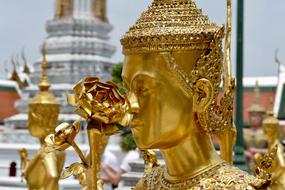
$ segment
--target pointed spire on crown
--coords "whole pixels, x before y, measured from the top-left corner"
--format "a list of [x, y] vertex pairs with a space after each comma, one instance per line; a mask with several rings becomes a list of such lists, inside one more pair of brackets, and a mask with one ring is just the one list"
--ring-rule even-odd
[[42, 76], [41, 80], [39, 84], [40, 91], [48, 91], [48, 90], [50, 86], [50, 84], [48, 80], [47, 70], [46, 72], [48, 65], [47, 67], [46, 54], [46, 48], [44, 43], [42, 50], [42, 54], [43, 58], [42, 63]]

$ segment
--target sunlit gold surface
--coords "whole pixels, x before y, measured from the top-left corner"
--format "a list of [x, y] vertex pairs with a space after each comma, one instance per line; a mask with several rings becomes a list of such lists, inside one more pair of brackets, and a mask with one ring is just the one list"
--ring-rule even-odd
[[75, 112], [89, 122], [93, 123], [93, 127], [96, 127], [103, 134], [107, 135], [111, 135], [119, 132], [118, 123], [120, 124], [124, 122], [124, 118], [126, 115], [129, 103], [123, 96], [119, 93], [118, 88], [113, 82], [105, 82], [107, 83], [100, 82], [98, 78], [94, 77], [89, 77], [81, 81], [74, 87], [75, 97], [75, 103], [77, 107]]
[[272, 176], [272, 185], [269, 187], [273, 190], [281, 190], [285, 189], [285, 160], [283, 155], [284, 151], [283, 145], [280, 142], [280, 127], [278, 119], [275, 117], [272, 111], [268, 112], [268, 116], [264, 119], [263, 124], [263, 130], [265, 135], [267, 139], [269, 151], [275, 147], [277, 145], [278, 149], [276, 153], [276, 157], [273, 162], [273, 166], [272, 171], [273, 171]]
[[[158, 54], [145, 54], [141, 55], [128, 55], [125, 60], [123, 75], [125, 86], [127, 89], [131, 107], [132, 105], [139, 106], [138, 111], [134, 114], [131, 126], [135, 139], [139, 147], [143, 149], [156, 148], [160, 149], [166, 162], [167, 177], [175, 181], [182, 179], [190, 179], [198, 174], [205, 172], [222, 162], [215, 150], [213, 146], [209, 134], [198, 124], [194, 113], [206, 104], [209, 98], [206, 91], [211, 87], [211, 82], [206, 80], [199, 92], [205, 95], [202, 101], [198, 99], [193, 99], [193, 95], [186, 92], [178, 77], [175, 76], [164, 60], [163, 56]], [[187, 66], [191, 65], [190, 59], [195, 57], [195, 53], [174, 53], [177, 60], [185, 61]], [[231, 185], [237, 188], [240, 187], [240, 184], [246, 185], [247, 180], [243, 181], [237, 181]], [[232, 179], [236, 179], [238, 175], [243, 175], [237, 172], [232, 175]], [[191, 182], [186, 188], [195, 189]], [[151, 184], [147, 189], [161, 189], [155, 186], [151, 188]], [[221, 171], [225, 170], [231, 166], [226, 166]], [[249, 183], [247, 186], [253, 188]], [[211, 185], [218, 185], [215, 182]], [[196, 108], [192, 106], [196, 103]], [[248, 174], [243, 177], [248, 177]], [[138, 98], [131, 98], [134, 96]]]
[[149, 7], [147, 11], [143, 12], [141, 17], [138, 20], [135, 25], [131, 27], [129, 31], [125, 34], [121, 40], [123, 47], [123, 52], [126, 54], [130, 54], [148, 52], [174, 51], [179, 50], [207, 49], [216, 32], [220, 27], [211, 22], [206, 15], [203, 15], [194, 2], [189, 0], [155, 0], [153, 4]]
[[233, 101], [235, 86], [235, 81], [232, 75], [231, 51], [232, 23], [232, 2], [231, 0], [227, 0], [227, 15], [226, 30], [225, 47], [223, 69], [223, 73], [224, 71], [223, 82], [224, 92], [225, 92], [223, 97], [225, 106], [222, 106], [222, 113], [226, 112], [228, 113], [225, 118], [227, 127], [223, 130], [216, 134], [220, 142], [221, 158], [231, 163], [233, 162], [233, 153], [232, 155], [234, 145], [236, 141], [236, 137], [237, 133], [236, 127], [232, 119], [233, 111]]
[[56, 125], [57, 119], [59, 112], [59, 104], [54, 96], [48, 90], [50, 85], [46, 74], [46, 70], [45, 49], [43, 48], [42, 78], [39, 85], [40, 91], [36, 96], [32, 98], [29, 104], [29, 110], [28, 127], [31, 135], [39, 138], [41, 145], [40, 149], [36, 153], [29, 161], [27, 150], [23, 149], [19, 151], [21, 160], [21, 166], [22, 176], [26, 179], [28, 186], [29, 190], [55, 190], [59, 189], [58, 185], [58, 181], [64, 164], [65, 158], [65, 153], [57, 151], [47, 153], [45, 150], [46, 148], [46, 144], [44, 141], [45, 136], [46, 136], [53, 131]]
[[60, 175], [61, 172], [64, 165], [65, 158], [65, 154], [61, 152], [55, 152], [47, 153], [44, 151], [44, 147], [42, 147], [42, 148], [38, 150], [36, 154], [31, 158], [31, 160], [21, 158], [21, 160], [26, 160], [26, 162], [22, 163], [22, 176], [26, 179], [29, 190], [55, 190], [59, 189], [58, 182]]
[[[222, 41], [224, 34], [224, 28], [211, 23], [196, 5], [193, 0], [154, 0], [154, 2], [131, 29], [126, 33], [121, 41], [125, 58], [122, 75], [127, 93], [126, 97], [121, 96], [116, 86], [109, 82], [105, 83], [99, 82], [98, 78], [92, 77], [84, 79], [74, 87], [75, 96], [68, 99], [77, 106], [76, 113], [84, 118], [88, 123], [87, 133], [89, 138], [90, 158], [88, 163], [81, 158], [82, 164], [74, 166], [73, 172], [84, 173], [88, 189], [100, 189], [98, 176], [100, 157], [100, 146], [103, 135], [111, 135], [117, 132], [120, 128], [119, 124], [129, 124], [140, 149], [160, 149], [166, 164], [161, 167], [157, 165], [155, 155], [149, 152], [145, 152], [145, 159], [147, 166], [145, 175], [134, 189], [158, 190], [163, 189], [192, 190], [205, 189], [234, 189], [239, 190], [250, 189], [265, 189], [270, 181], [270, 170], [273, 157], [269, 156], [265, 166], [259, 168], [263, 176], [254, 177], [228, 164], [232, 161], [232, 147], [235, 141], [236, 132], [232, 120], [232, 100], [234, 88], [234, 81], [231, 76], [230, 50], [231, 8], [231, 1], [228, 0], [228, 14], [226, 49], [225, 59], [222, 50]], [[211, 133], [219, 136], [221, 147], [221, 158], [216, 152], [211, 140]], [[65, 140], [57, 145], [55, 141], [51, 141], [51, 145], [59, 148], [62, 143], [73, 144], [73, 135], [68, 142], [69, 133], [62, 133]], [[222, 75], [224, 76], [224, 93], [222, 99], [218, 100]], [[69, 126], [63, 129], [68, 130]], [[77, 153], [81, 154], [78, 148]], [[61, 142], [61, 138], [57, 139]]]
[[[232, 148], [235, 141], [236, 132], [232, 119], [232, 103], [234, 87], [234, 81], [231, 76], [230, 50], [231, 12], [231, 1], [227, 1], [228, 5], [228, 16], [226, 50], [226, 56], [224, 60], [222, 49], [223, 27], [219, 27], [211, 23], [196, 6], [193, 0], [154, 0], [153, 4], [142, 15], [133, 27], [126, 33], [121, 41], [125, 58], [122, 75], [130, 104], [130, 110], [134, 110], [133, 115], [133, 120], [130, 125], [137, 144], [142, 149], [160, 149], [164, 158], [166, 165], [161, 167], [155, 167], [151, 172], [147, 173], [135, 189], [146, 189], [150, 190], [163, 189], [235, 189], [239, 190], [250, 189], [259, 189], [268, 183], [267, 179], [253, 177], [226, 163], [218, 156], [211, 141], [210, 134], [218, 134], [222, 150], [222, 158], [231, 163]], [[218, 98], [223, 71], [224, 73], [224, 97], [218, 102]]]
[[119, 93], [118, 88], [114, 83], [110, 82], [103, 83], [99, 81], [99, 79], [95, 77], [89, 77], [80, 81], [74, 88], [74, 95], [68, 94], [68, 102], [76, 107], [76, 113], [87, 121], [87, 131], [90, 149], [89, 155], [85, 157], [80, 149], [74, 141], [75, 137], [80, 131], [81, 127], [79, 121], [74, 122], [73, 124], [63, 123], [56, 127], [53, 133], [44, 138], [47, 145], [46, 152], [63, 151], [69, 147], [72, 146], [81, 160], [81, 163], [74, 163], [65, 169], [61, 178], [64, 179], [73, 175], [79, 180], [83, 190], [91, 189], [94, 190], [103, 190], [103, 181], [99, 178], [100, 174], [100, 168], [101, 158], [108, 140], [108, 136], [118, 132], [121, 125], [129, 122], [130, 118], [129, 109], [129, 102]]
[[143, 154], [144, 163], [145, 167], [145, 169], [144, 173], [151, 173], [154, 168], [159, 166], [159, 165], [156, 154], [153, 150], [143, 150], [139, 151]]
[[213, 190], [218, 189], [225, 190], [229, 189], [242, 190], [267, 189], [262, 187], [264, 183], [263, 181], [248, 174], [236, 168], [223, 163], [220, 164], [214, 165], [209, 168], [209, 170], [199, 173], [191, 178], [189, 179], [181, 179], [174, 182], [166, 178], [166, 171], [164, 167], [156, 167], [151, 175], [147, 175], [144, 184], [145, 185], [141, 187], [137, 187], [134, 189], [146, 190], [153, 189], [158, 190], [167, 190], [171, 189], [180, 190]]
[[[236, 130], [232, 120], [232, 103], [234, 87], [234, 81], [231, 76], [230, 49], [231, 19], [231, 1], [227, 0], [228, 14], [226, 48], [225, 59], [222, 50], [223, 27], [219, 27], [209, 21], [196, 6], [193, 0], [154, 0], [154, 2], [138, 21], [121, 40], [124, 54], [126, 55], [122, 75], [127, 93], [126, 98], [120, 95], [116, 86], [110, 82], [104, 83], [100, 82], [94, 77], [83, 79], [74, 88], [75, 96], [68, 99], [77, 107], [76, 113], [83, 117], [88, 123], [87, 133], [88, 131], [90, 150], [90, 163], [76, 166], [77, 170], [84, 168], [88, 188], [99, 189], [98, 170], [100, 144], [102, 139], [102, 135], [111, 135], [120, 129], [117, 124], [129, 124], [140, 149], [160, 149], [166, 164], [159, 168], [155, 155], [145, 151], [146, 173], [135, 189], [146, 189], [150, 190], [163, 189], [224, 189], [265, 189], [270, 180], [270, 175], [271, 161], [265, 161], [266, 167], [259, 167], [262, 174], [256, 178], [231, 166], [220, 158], [213, 147], [210, 135], [215, 134], [219, 136], [221, 148], [221, 157], [231, 164], [232, 158], [232, 148], [235, 141]], [[224, 73], [224, 94], [220, 102], [218, 98], [223, 71]]]
[[274, 169], [273, 166], [273, 161], [274, 163], [276, 159], [276, 155], [278, 148], [278, 146], [276, 145], [270, 148], [267, 154], [263, 155], [262, 155], [258, 153], [255, 156], [256, 165], [255, 169], [256, 173], [259, 178], [272, 183], [272, 170]]
[[83, 153], [75, 142], [74, 140], [76, 136], [79, 132], [81, 128], [80, 122], [76, 121], [73, 124], [63, 123], [56, 127], [54, 133], [51, 134], [46, 137], [45, 140], [47, 146], [45, 150], [47, 153], [52, 152], [59, 151], [63, 151], [70, 147], [71, 145], [75, 151], [78, 155], [81, 161], [81, 163], [77, 163], [77, 162], [72, 164], [68, 167], [64, 169], [60, 178], [65, 179], [73, 175], [74, 177], [78, 179], [82, 187], [82, 190], [85, 190], [92, 189], [91, 186], [90, 182], [93, 180], [89, 180], [88, 177], [90, 172], [89, 163], [88, 159], [85, 157]]

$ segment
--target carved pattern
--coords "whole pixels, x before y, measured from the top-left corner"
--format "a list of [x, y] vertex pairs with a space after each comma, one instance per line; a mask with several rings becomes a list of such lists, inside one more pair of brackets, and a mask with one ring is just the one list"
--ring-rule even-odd
[[150, 174], [146, 174], [144, 178], [144, 184], [147, 190], [202, 190], [200, 189], [207, 190], [220, 189], [251, 190], [262, 189], [262, 188], [266, 182], [265, 180], [259, 179], [244, 172], [235, 167], [230, 166], [222, 162], [221, 164], [214, 166], [206, 171], [190, 179], [173, 182], [168, 181], [164, 176], [165, 168], [164, 166], [154, 168], [153, 172]]
[[132, 28], [125, 34], [121, 40], [124, 54], [146, 53], [152, 51], [150, 52], [180, 51], [198, 49], [202, 50], [209, 48], [209, 45], [212, 40], [214, 35], [221, 27], [216, 25], [210, 21], [206, 15], [203, 15], [201, 9], [197, 9], [195, 2], [192, 0], [167, 1], [155, 0], [147, 11], [143, 12], [140, 18]]
[[199, 123], [203, 128], [206, 132], [213, 133], [217, 133], [222, 131], [232, 123], [232, 112], [233, 108], [232, 99], [234, 91], [234, 81], [232, 81], [231, 88], [225, 92], [223, 96], [218, 103], [218, 95], [220, 90], [220, 86], [221, 82], [223, 54], [221, 44], [221, 40], [223, 36], [224, 31], [222, 27], [215, 35], [210, 45], [210, 49], [205, 51], [197, 62], [191, 74], [188, 74], [176, 64], [175, 60], [171, 53], [162, 53], [169, 66], [174, 73], [179, 77], [181, 82], [186, 89], [191, 93], [193, 93], [196, 82], [200, 79], [208, 79], [212, 84], [214, 88], [213, 96], [214, 100], [206, 110], [205, 112], [199, 113], [197, 114]]

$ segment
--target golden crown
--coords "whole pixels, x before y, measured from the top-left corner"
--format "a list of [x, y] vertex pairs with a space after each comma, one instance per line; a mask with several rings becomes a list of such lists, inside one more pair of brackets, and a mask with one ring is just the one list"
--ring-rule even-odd
[[173, 51], [183, 50], [204, 49], [208, 48], [215, 34], [221, 27], [209, 21], [208, 16], [202, 14], [202, 10], [198, 8], [193, 0], [155, 0], [149, 7], [147, 11], [143, 12], [141, 16], [138, 20], [135, 25], [131, 27], [121, 40], [121, 43], [123, 47], [123, 53], [126, 54], [150, 52]]

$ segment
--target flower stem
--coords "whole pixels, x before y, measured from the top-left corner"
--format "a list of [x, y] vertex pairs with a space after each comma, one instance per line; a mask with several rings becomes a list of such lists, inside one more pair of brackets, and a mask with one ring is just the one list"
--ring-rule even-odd
[[82, 152], [74, 141], [70, 142], [69, 143], [74, 149], [80, 158], [82, 162], [85, 166], [88, 166], [87, 161], [85, 157]]
[[87, 129], [88, 134], [90, 149], [90, 165], [91, 173], [90, 179], [89, 181], [91, 182], [90, 186], [92, 190], [97, 190], [98, 188], [97, 184], [99, 171], [100, 167], [100, 159], [101, 161], [100, 148], [102, 139], [102, 135], [100, 131], [94, 127], [90, 127], [90, 124], [88, 129], [88, 131]]

